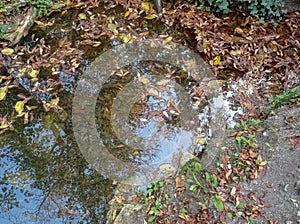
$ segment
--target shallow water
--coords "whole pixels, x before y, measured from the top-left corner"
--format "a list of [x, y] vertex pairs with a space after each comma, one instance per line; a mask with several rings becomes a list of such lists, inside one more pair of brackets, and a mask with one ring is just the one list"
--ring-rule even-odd
[[[32, 114], [33, 118], [28, 124], [23, 124], [22, 118], [14, 123], [15, 130], [6, 132], [0, 136], [0, 202], [1, 206], [0, 223], [103, 223], [109, 207], [108, 202], [113, 197], [115, 188], [115, 181], [102, 174], [93, 164], [89, 164], [79, 148], [75, 138], [72, 123], [72, 99], [82, 72], [98, 56], [104, 51], [120, 44], [119, 42], [103, 38], [102, 43], [98, 48], [84, 47], [86, 54], [81, 62], [81, 67], [71, 75], [57, 69], [58, 78], [65, 90], [60, 96], [60, 105], [63, 109], [61, 113], [39, 111], [35, 110]], [[230, 92], [218, 92], [207, 98], [188, 98], [182, 99], [181, 95], [191, 95], [193, 87], [199, 84], [187, 73], [175, 66], [150, 61], [131, 64], [105, 82], [97, 98], [95, 118], [97, 131], [110, 153], [121, 161], [132, 164], [139, 178], [146, 177], [143, 181], [128, 177], [128, 183], [133, 185], [144, 184], [149, 181], [171, 175], [176, 171], [182, 153], [187, 152], [200, 156], [205, 150], [206, 146], [214, 135], [214, 127], [211, 122], [227, 121], [230, 126], [234, 125], [233, 114], [241, 109], [233, 107], [230, 101]], [[44, 30], [34, 27], [31, 32], [40, 37], [45, 37], [45, 41], [54, 49], [58, 47], [57, 41], [67, 36], [73, 43], [78, 40], [75, 32], [71, 30], [72, 13], [62, 21], [57, 14], [56, 24]], [[119, 97], [119, 101], [114, 102], [117, 97], [125, 93], [129, 83], [133, 83], [137, 86], [147, 82], [151, 82], [147, 92], [128, 97], [134, 99], [133, 105], [128, 105], [125, 98]], [[1, 116], [9, 111], [14, 105], [15, 97], [11, 94], [0, 107]], [[158, 24], [155, 20], [146, 27], [149, 31], [160, 33], [172, 29]], [[27, 79], [20, 79], [20, 83], [26, 91], [31, 87]], [[188, 121], [188, 128], [182, 115], [185, 110], [189, 111], [188, 115], [194, 115]], [[36, 100], [45, 100], [48, 96], [38, 92]], [[50, 71], [45, 70], [42, 76], [46, 78]], [[123, 114], [124, 117], [113, 117], [114, 114]], [[30, 38], [23, 41], [30, 45]], [[184, 93], [176, 91], [181, 88]], [[174, 30], [177, 36], [179, 31]], [[161, 82], [161, 85], [153, 85]]]

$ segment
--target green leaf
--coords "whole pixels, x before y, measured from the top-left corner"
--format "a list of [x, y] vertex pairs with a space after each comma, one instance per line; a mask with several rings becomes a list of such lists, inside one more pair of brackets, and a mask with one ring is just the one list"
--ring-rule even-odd
[[218, 198], [218, 195], [215, 195], [213, 198], [213, 203], [217, 210], [219, 211], [223, 211], [224, 210], [224, 206], [222, 201]]
[[244, 210], [245, 208], [245, 204], [242, 202], [240, 202], [237, 206], [238, 209], [240, 209]]
[[154, 215], [149, 217], [148, 222], [152, 222], [156, 219], [156, 215], [155, 217]]
[[201, 171], [201, 164], [197, 162], [195, 164], [195, 170], [200, 173]]

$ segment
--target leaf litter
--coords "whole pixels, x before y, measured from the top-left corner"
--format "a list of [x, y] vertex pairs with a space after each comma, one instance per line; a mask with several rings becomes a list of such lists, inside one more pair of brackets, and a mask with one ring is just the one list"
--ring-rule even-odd
[[[215, 76], [219, 79], [229, 79], [238, 84], [236, 97], [247, 113], [246, 117], [265, 118], [264, 111], [267, 97], [299, 85], [300, 81], [300, 57], [299, 49], [300, 45], [299, 12], [287, 14], [276, 28], [271, 23], [260, 24], [255, 17], [236, 15], [219, 17], [200, 11], [193, 5], [180, 1], [174, 4], [164, 3], [164, 13], [161, 17], [154, 12], [152, 4], [145, 1], [117, 0], [103, 3], [104, 10], [98, 10], [99, 3], [92, 1], [87, 1], [72, 5], [78, 11], [74, 18], [72, 29], [81, 39], [74, 41], [68, 38], [61, 39], [55, 48], [51, 48], [45, 39], [31, 35], [30, 45], [23, 45], [19, 43], [13, 46], [4, 41], [0, 42], [0, 61], [1, 65], [0, 88], [0, 103], [9, 97], [11, 90], [24, 88], [19, 92], [27, 96], [16, 102], [14, 108], [18, 115], [11, 116], [0, 114], [0, 134], [13, 129], [13, 121], [20, 116], [24, 116], [24, 121], [28, 120], [28, 112], [35, 108], [37, 104], [42, 104], [46, 112], [53, 108], [57, 111], [63, 110], [59, 105], [59, 93], [65, 91], [57, 75], [62, 72], [71, 76], [84, 64], [84, 55], [91, 49], [100, 47], [104, 39], [126, 43], [152, 36], [156, 37], [160, 35], [140, 28], [148, 23], [159, 19], [169, 26], [179, 26], [189, 46], [194, 49], [210, 64]], [[210, 223], [214, 218], [212, 206], [208, 203], [200, 203], [196, 212], [189, 206], [195, 202], [202, 192], [206, 193], [202, 196], [208, 202], [211, 198], [215, 208], [220, 212], [217, 223], [221, 222], [233, 215], [240, 216], [249, 221], [261, 214], [259, 209], [269, 205], [253, 193], [244, 196], [242, 189], [236, 185], [241, 180], [254, 181], [262, 173], [266, 172], [267, 163], [260, 156], [257, 148], [246, 147], [236, 156], [223, 156], [221, 165], [215, 174], [218, 178], [218, 185], [214, 187], [201, 188], [195, 196], [188, 198], [182, 197], [189, 187], [185, 175], [176, 178], [174, 184], [169, 178], [165, 180], [165, 184], [176, 191], [182, 203], [175, 205], [166, 201], [167, 207], [158, 214], [157, 223], [165, 223], [168, 217], [177, 213], [178, 217], [174, 223]], [[51, 28], [55, 24], [55, 20], [41, 20], [35, 22], [43, 29]], [[294, 150], [299, 146], [299, 136], [288, 136]], [[198, 97], [205, 97], [203, 89], [197, 88], [191, 96]], [[178, 37], [166, 36], [166, 41], [182, 41]], [[145, 84], [149, 82], [146, 78], [139, 77], [139, 81]], [[204, 173], [199, 173], [198, 177], [205, 183]], [[61, 14], [62, 18], [68, 14], [68, 10], [63, 10]], [[169, 113], [177, 112], [177, 108], [170, 108]], [[230, 162], [233, 158], [237, 166], [232, 167]], [[27, 104], [33, 97], [37, 103]], [[178, 213], [178, 209], [182, 209], [188, 213]], [[46, 76], [42, 75], [42, 71], [49, 71]], [[113, 11], [122, 13], [109, 13]], [[62, 33], [68, 32], [62, 29]]]

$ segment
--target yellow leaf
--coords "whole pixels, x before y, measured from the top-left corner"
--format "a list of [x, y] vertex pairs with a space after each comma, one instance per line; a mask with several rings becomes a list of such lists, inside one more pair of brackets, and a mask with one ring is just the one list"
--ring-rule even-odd
[[15, 52], [14, 51], [12, 48], [4, 48], [5, 49], [1, 50], [1, 53], [5, 55], [10, 55]]
[[53, 105], [57, 106], [59, 102], [59, 98], [54, 98], [56, 99], [52, 99], [50, 103], [52, 105]]
[[141, 5], [143, 9], [147, 10], [146, 11], [150, 10], [150, 6], [149, 3], [144, 3], [144, 1]]
[[131, 12], [132, 11], [126, 11], [124, 15], [125, 18], [129, 16]]
[[18, 71], [17, 78], [19, 78], [23, 76], [26, 70], [26, 66], [25, 68], [22, 68], [22, 69]]
[[115, 24], [111, 23], [108, 24], [108, 29], [113, 32], [114, 32], [115, 35], [119, 35], [118, 34], [117, 26]]
[[65, 10], [61, 12], [61, 16], [66, 16], [68, 12], [69, 11]]
[[148, 91], [150, 95], [155, 96], [159, 96], [159, 92], [155, 89], [154, 88], [150, 88], [149, 91]]
[[220, 63], [221, 59], [221, 58], [222, 57], [218, 56], [216, 57], [215, 57], [213, 61], [213, 65], [218, 65]]
[[169, 10], [171, 11], [167, 11], [166, 14], [172, 15], [173, 14], [177, 11], [175, 10]]
[[97, 47], [101, 45], [101, 42], [99, 41], [94, 41], [94, 44], [91, 46], [96, 47]]
[[149, 84], [149, 79], [145, 78], [146, 77], [141, 77], [141, 76], [138, 72], [137, 77], [138, 75], [138, 81], [146, 85], [148, 82]]
[[23, 112], [24, 108], [24, 102], [22, 101], [18, 101], [15, 106], [15, 109], [18, 114], [21, 114]]
[[153, 14], [145, 17], [143, 18], [150, 20], [151, 20], [158, 17], [156, 16], [158, 15]]
[[168, 44], [169, 45], [164, 45], [164, 48], [171, 50], [172, 50], [172, 46]]
[[119, 35], [123, 42], [126, 43], [131, 42], [133, 39], [131, 35], [132, 34], [121, 34]]
[[85, 20], [87, 19], [87, 17], [85, 13], [81, 13], [78, 15], [80, 19]]
[[238, 55], [242, 53], [241, 50], [231, 50], [229, 53], [233, 56], [234, 56]]
[[32, 69], [32, 70], [27, 74], [33, 78], [37, 78], [38, 73], [39, 75], [39, 70]]
[[5, 87], [1, 87], [0, 90], [0, 101], [4, 99], [6, 95], [7, 91], [7, 86], [3, 86]]
[[148, 224], [147, 223], [144, 219], [144, 224]]
[[172, 37], [170, 36], [165, 39], [165, 40], [167, 43], [171, 41], [172, 39]]
[[5, 120], [3, 120], [0, 126], [0, 129], [4, 129], [10, 126], [6, 124]]

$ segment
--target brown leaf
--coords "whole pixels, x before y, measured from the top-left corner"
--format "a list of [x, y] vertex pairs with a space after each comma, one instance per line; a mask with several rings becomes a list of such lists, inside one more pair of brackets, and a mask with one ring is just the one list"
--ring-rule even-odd
[[291, 150], [294, 150], [298, 147], [300, 147], [300, 136], [293, 136], [289, 137], [289, 139], [292, 145], [291, 148]]

